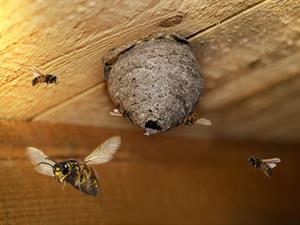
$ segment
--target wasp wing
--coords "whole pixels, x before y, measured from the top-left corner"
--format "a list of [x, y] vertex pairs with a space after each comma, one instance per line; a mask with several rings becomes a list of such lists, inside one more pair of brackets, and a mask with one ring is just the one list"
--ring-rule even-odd
[[121, 138], [118, 136], [116, 136], [109, 139], [108, 139], [94, 150], [93, 152], [84, 159], [84, 162], [88, 165], [92, 165], [105, 163], [109, 161], [113, 158], [113, 154], [117, 151], [121, 144]]
[[39, 70], [36, 66], [32, 66], [32, 72], [34, 77], [42, 76], [45, 74], [43, 72]]
[[195, 122], [195, 123], [199, 125], [209, 126], [212, 125], [212, 122], [209, 120], [205, 118], [201, 118], [199, 119]]
[[271, 177], [272, 173], [272, 169], [276, 167], [277, 163], [279, 163], [282, 161], [278, 158], [274, 158], [270, 159], [262, 159], [262, 169], [266, 176]]
[[276, 163], [267, 163], [268, 166], [272, 169], [276, 167]]
[[266, 163], [276, 163], [274, 164], [279, 163], [282, 161], [278, 158], [273, 158], [269, 159], [263, 159], [262, 161]]
[[[47, 160], [49, 157], [40, 150], [36, 148], [32, 147], [27, 147], [26, 149], [26, 153], [30, 161], [35, 167], [36, 172], [40, 173], [44, 175], [50, 176], [54, 176], [52, 166], [54, 166], [55, 162], [53, 161]], [[39, 164], [42, 163], [45, 162], [48, 164]]]
[[124, 116], [120, 113], [113, 112], [109, 112], [110, 115], [113, 116], [123, 117]]

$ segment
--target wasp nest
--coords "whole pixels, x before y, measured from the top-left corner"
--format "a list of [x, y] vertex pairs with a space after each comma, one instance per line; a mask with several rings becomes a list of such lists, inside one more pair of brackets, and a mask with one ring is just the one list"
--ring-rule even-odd
[[105, 75], [108, 82], [108, 91], [113, 101], [121, 114], [140, 127], [144, 128], [147, 135], [166, 131], [182, 123], [185, 117], [189, 116], [193, 111], [197, 103], [202, 92], [203, 83], [197, 59], [194, 55], [188, 42], [184, 39], [178, 36], [172, 35], [166, 35], [142, 41], [141, 41], [125, 50], [105, 63]]

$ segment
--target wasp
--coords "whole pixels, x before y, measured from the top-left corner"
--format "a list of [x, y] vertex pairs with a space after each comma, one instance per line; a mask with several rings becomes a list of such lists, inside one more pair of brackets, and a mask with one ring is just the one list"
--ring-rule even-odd
[[276, 164], [281, 162], [282, 161], [278, 158], [266, 159], [261, 159], [257, 157], [253, 156], [250, 156], [248, 160], [249, 164], [254, 167], [257, 168], [261, 169], [263, 172], [267, 177], [271, 177], [272, 173], [272, 169], [276, 167]]
[[50, 83], [58, 84], [58, 80], [56, 76], [50, 74], [46, 74], [40, 71], [37, 67], [34, 66], [32, 67], [34, 79], [32, 81], [32, 86], [35, 86], [36, 84], [43, 83], [52, 84]]
[[185, 117], [183, 121], [184, 124], [191, 126], [195, 124], [207, 126], [210, 126], [212, 124], [209, 120], [205, 118], [201, 118], [199, 119], [197, 114], [194, 110], [190, 115]]
[[54, 177], [59, 183], [63, 183], [63, 186], [67, 182], [80, 191], [88, 195], [97, 196], [99, 192], [99, 183], [95, 172], [91, 165], [96, 165], [108, 162], [112, 159], [115, 152], [117, 151], [121, 144], [121, 139], [118, 135], [107, 140], [99, 146], [90, 154], [81, 161], [73, 160], [73, 159], [62, 161], [56, 161], [48, 156], [40, 150], [36, 148], [32, 147], [27, 147], [26, 150], [27, 155], [31, 163], [35, 166], [35, 170], [39, 173], [45, 175]]

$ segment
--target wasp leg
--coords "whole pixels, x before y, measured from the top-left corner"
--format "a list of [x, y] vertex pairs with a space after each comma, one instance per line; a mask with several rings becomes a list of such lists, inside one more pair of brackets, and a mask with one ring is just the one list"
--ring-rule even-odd
[[63, 189], [62, 187], [63, 191], [65, 187], [65, 181], [63, 181]]

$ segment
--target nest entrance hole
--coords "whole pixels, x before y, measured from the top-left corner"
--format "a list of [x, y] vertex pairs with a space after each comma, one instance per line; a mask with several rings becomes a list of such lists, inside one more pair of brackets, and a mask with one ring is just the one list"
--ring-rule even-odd
[[145, 125], [145, 128], [149, 128], [155, 130], [161, 131], [162, 129], [158, 122], [157, 121], [149, 120], [148, 120]]

